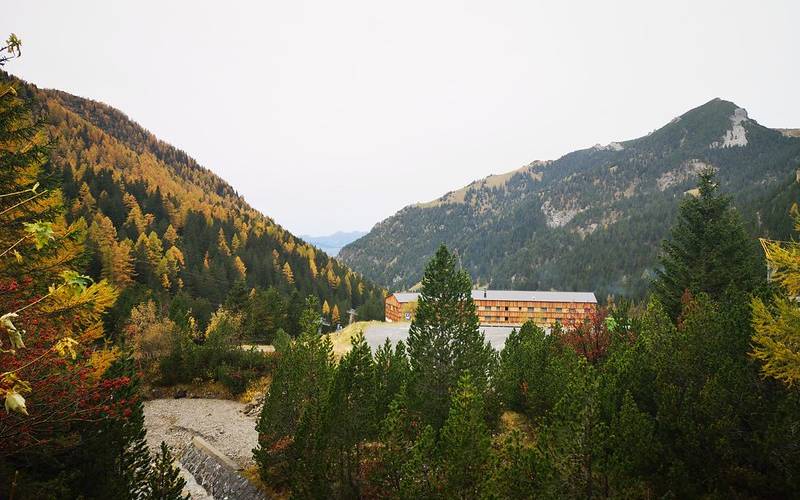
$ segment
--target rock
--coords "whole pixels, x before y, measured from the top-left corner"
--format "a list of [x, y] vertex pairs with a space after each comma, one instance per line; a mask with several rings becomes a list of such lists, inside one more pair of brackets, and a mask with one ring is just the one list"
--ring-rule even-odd
[[174, 399], [179, 399], [188, 397], [187, 396], [187, 391], [182, 389], [181, 390], [177, 390], [174, 395]]

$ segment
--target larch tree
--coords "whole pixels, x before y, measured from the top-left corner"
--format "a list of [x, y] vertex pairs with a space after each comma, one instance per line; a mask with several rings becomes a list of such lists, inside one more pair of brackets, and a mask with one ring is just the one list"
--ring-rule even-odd
[[[754, 335], [753, 340], [753, 356], [763, 362], [763, 374], [782, 381], [791, 386], [800, 382], [800, 305], [797, 300], [800, 295], [800, 243], [762, 240], [772, 279], [783, 289], [773, 297], [771, 304], [767, 304], [760, 298], [754, 298], [752, 303]], [[795, 204], [793, 210], [796, 231], [800, 232], [800, 212]]]
[[282, 272], [284, 277], [287, 283], [292, 284], [294, 283], [294, 274], [290, 265], [288, 261], [283, 265]]

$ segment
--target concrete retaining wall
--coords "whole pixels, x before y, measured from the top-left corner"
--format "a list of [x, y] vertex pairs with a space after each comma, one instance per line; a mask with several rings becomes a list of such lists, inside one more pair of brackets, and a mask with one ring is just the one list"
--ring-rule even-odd
[[201, 437], [195, 436], [180, 458], [180, 462], [194, 477], [198, 484], [202, 486], [217, 500], [263, 500], [268, 498], [245, 478], [239, 474], [239, 466], [217, 450]]

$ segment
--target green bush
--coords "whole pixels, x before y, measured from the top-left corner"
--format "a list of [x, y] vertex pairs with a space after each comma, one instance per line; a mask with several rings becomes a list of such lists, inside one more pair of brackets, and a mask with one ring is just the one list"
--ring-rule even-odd
[[251, 380], [270, 372], [273, 366], [272, 356], [254, 349], [246, 350], [241, 348], [235, 340], [239, 324], [238, 317], [221, 310], [212, 317], [201, 344], [197, 342], [186, 332], [177, 332], [172, 340], [170, 352], [160, 360], [160, 382], [165, 385], [180, 383], [189, 383], [196, 379], [220, 381], [235, 395], [244, 391]]
[[247, 388], [252, 380], [256, 378], [258, 374], [255, 370], [251, 369], [232, 368], [225, 364], [218, 366], [216, 379], [221, 383], [234, 395], [238, 395], [244, 392]]

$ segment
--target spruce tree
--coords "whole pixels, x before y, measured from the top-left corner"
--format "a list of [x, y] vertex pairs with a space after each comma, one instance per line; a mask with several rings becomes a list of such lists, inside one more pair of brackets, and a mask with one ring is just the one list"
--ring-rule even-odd
[[468, 373], [479, 391], [485, 390], [488, 382], [488, 374], [493, 358], [493, 350], [486, 342], [480, 329], [475, 306], [471, 296], [472, 283], [468, 273], [457, 268], [456, 258], [443, 244], [427, 266], [422, 281], [422, 290], [418, 301], [416, 313], [409, 330], [408, 347], [411, 372], [409, 391], [413, 408], [421, 414], [424, 424], [430, 424], [438, 432], [447, 417], [449, 405], [451, 388], [455, 386], [463, 373]]
[[653, 291], [673, 320], [680, 315], [682, 297], [687, 291], [693, 294], [704, 292], [714, 299], [719, 298], [730, 288], [746, 292], [752, 291], [758, 283], [760, 272], [753, 242], [747, 235], [738, 215], [732, 206], [730, 197], [719, 194], [713, 171], [707, 170], [700, 174], [698, 186], [699, 195], [686, 198], [681, 204], [677, 220], [671, 231], [670, 239], [664, 241], [660, 258], [662, 269], [657, 270], [657, 278], [653, 285]]

